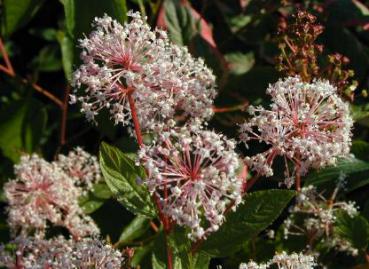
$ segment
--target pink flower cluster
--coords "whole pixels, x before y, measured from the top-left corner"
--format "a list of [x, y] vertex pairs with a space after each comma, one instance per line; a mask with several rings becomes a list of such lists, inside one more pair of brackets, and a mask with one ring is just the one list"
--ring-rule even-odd
[[287, 269], [311, 269], [316, 268], [317, 263], [315, 261], [315, 256], [308, 255], [301, 253], [296, 253], [288, 254], [284, 251], [280, 253], [276, 253], [272, 259], [266, 263], [257, 264], [256, 262], [252, 261], [245, 263], [240, 264], [239, 269], [266, 269], [270, 268]]
[[165, 32], [157, 29], [151, 30], [144, 17], [137, 13], [129, 12], [130, 22], [122, 25], [106, 15], [101, 18], [95, 18], [93, 25], [95, 29], [89, 36], [79, 41], [83, 50], [81, 57], [83, 64], [74, 73], [73, 85], [77, 88], [83, 87], [84, 93], [78, 97], [71, 95], [71, 102], [81, 101], [82, 107], [81, 111], [86, 114], [87, 119], [94, 120], [99, 111], [104, 108], [108, 109], [116, 124], [130, 125], [131, 110], [128, 98], [131, 95], [138, 110], [138, 116], [142, 129], [149, 129], [160, 128], [168, 120], [172, 120], [177, 114], [187, 117], [209, 118], [212, 114], [212, 103], [216, 94], [215, 87], [215, 78], [212, 73], [205, 65], [203, 60], [193, 58], [186, 48], [171, 44]]
[[7, 252], [4, 246], [0, 246], [0, 266], [6, 268], [43, 269], [88, 269], [92, 268], [97, 269], [120, 269], [125, 268], [125, 258], [119, 251], [115, 250], [110, 246], [96, 239], [83, 239], [79, 241], [67, 240], [60, 236], [49, 240], [29, 237], [18, 237], [11, 242], [17, 247], [15, 253]]
[[[250, 107], [251, 119], [247, 122], [241, 125], [241, 140], [247, 145], [251, 140], [265, 143], [270, 148], [264, 152], [251, 157], [247, 157], [246, 161], [251, 168], [261, 175], [269, 176], [273, 175], [272, 163], [278, 155], [283, 157], [286, 163], [285, 176], [289, 182], [297, 172], [302, 175], [306, 173], [310, 167], [317, 168], [335, 164], [338, 157], [345, 157], [349, 154], [351, 143], [351, 130], [353, 122], [350, 116], [349, 105], [337, 95], [337, 89], [326, 81], [317, 80], [312, 83], [305, 83], [298, 77], [289, 77], [269, 86], [267, 92], [273, 100], [269, 110], [262, 107]], [[295, 163], [294, 170], [290, 173], [287, 160]]]
[[[78, 238], [99, 233], [99, 229], [90, 217], [84, 214], [78, 203], [79, 197], [91, 188], [92, 184], [101, 178], [99, 169], [96, 158], [79, 148], [67, 156], [59, 156], [59, 160], [49, 163], [35, 154], [30, 156], [26, 155], [22, 157], [20, 163], [15, 166], [15, 172], [16, 178], [5, 184], [4, 188], [5, 194], [9, 204], [8, 209], [9, 216], [8, 222], [14, 234], [20, 233], [24, 235], [30, 233], [34, 233], [42, 237], [49, 223], [67, 228], [74, 238]], [[90, 171], [86, 173], [86, 166], [92, 167]]]
[[139, 155], [148, 172], [147, 184], [150, 192], [159, 197], [161, 210], [178, 224], [190, 228], [189, 237], [194, 240], [204, 237], [209, 233], [217, 230], [224, 220], [224, 215], [229, 206], [235, 208], [241, 201], [242, 181], [238, 176], [238, 170], [241, 166], [238, 156], [234, 151], [235, 147], [235, 142], [211, 131], [203, 130], [199, 126], [175, 128], [160, 134], [154, 145], [142, 148]]

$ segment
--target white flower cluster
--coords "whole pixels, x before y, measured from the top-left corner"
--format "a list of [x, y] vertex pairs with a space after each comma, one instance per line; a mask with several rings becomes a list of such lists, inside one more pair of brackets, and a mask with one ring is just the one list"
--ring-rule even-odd
[[[97, 165], [97, 160], [82, 150], [77, 148], [75, 152], [71, 153], [67, 156], [59, 156], [59, 160], [49, 163], [35, 154], [22, 156], [19, 164], [15, 166], [15, 172], [16, 178], [6, 183], [4, 187], [4, 191], [9, 204], [8, 209], [9, 216], [8, 222], [14, 234], [20, 233], [25, 235], [31, 232], [41, 236], [43, 235], [49, 223], [67, 228], [74, 238], [78, 238], [99, 233], [99, 229], [90, 217], [84, 214], [78, 203], [78, 198], [90, 188], [90, 184], [100, 179], [100, 172]], [[91, 165], [91, 173], [87, 172], [87, 165]], [[81, 182], [86, 182], [86, 185], [81, 185]]]
[[94, 30], [89, 36], [79, 41], [83, 50], [81, 57], [83, 64], [74, 73], [73, 86], [77, 88], [83, 87], [84, 94], [77, 97], [71, 94], [71, 102], [81, 101], [82, 107], [81, 111], [86, 114], [87, 119], [94, 120], [99, 111], [103, 108], [108, 109], [116, 124], [121, 123], [125, 125], [130, 124], [131, 114], [128, 96], [131, 95], [137, 108], [138, 117], [142, 128], [147, 129], [157, 128], [176, 115], [181, 113], [184, 117], [188, 116], [203, 118], [209, 118], [212, 114], [212, 104], [216, 94], [215, 87], [215, 78], [211, 71], [205, 65], [203, 59], [194, 59], [185, 47], [179, 47], [171, 43], [165, 32], [157, 29], [151, 30], [144, 17], [137, 12], [129, 12], [130, 22], [122, 25], [106, 15], [101, 18], [96, 18], [93, 24]]
[[315, 258], [310, 255], [306, 255], [302, 253], [293, 253], [289, 255], [285, 252], [281, 252], [283, 253], [276, 254], [271, 260], [266, 263], [258, 264], [252, 261], [245, 263], [240, 264], [239, 269], [266, 269], [270, 268], [287, 269], [313, 269], [316, 265]]
[[64, 155], [60, 154], [58, 157], [57, 164], [66, 174], [74, 180], [77, 185], [82, 187], [86, 191], [93, 189], [94, 184], [101, 180], [101, 173], [99, 163], [96, 156], [94, 156], [85, 151], [81, 147], [77, 147], [68, 153], [68, 155]]
[[[284, 221], [284, 235], [287, 240], [289, 235], [314, 235], [314, 241], [320, 241], [329, 248], [333, 248], [339, 251], [348, 253], [354, 256], [358, 255], [358, 250], [352, 247], [348, 241], [337, 236], [333, 231], [334, 225], [336, 221], [337, 212], [346, 212], [350, 217], [354, 217], [358, 215], [358, 210], [354, 201], [343, 202], [345, 201], [335, 201], [335, 196], [337, 193], [338, 189], [335, 190], [331, 198], [328, 200], [323, 196], [317, 192], [316, 188], [310, 185], [310, 186], [302, 188], [301, 193], [298, 194], [297, 198], [297, 202], [290, 210], [290, 216]], [[302, 217], [303, 221], [299, 221], [298, 216]]]
[[139, 153], [140, 159], [147, 169], [148, 175], [147, 184], [150, 192], [160, 198], [160, 206], [165, 214], [178, 224], [191, 228], [189, 237], [193, 240], [205, 237], [209, 233], [217, 230], [224, 220], [224, 215], [228, 207], [234, 208], [241, 202], [242, 180], [236, 175], [241, 164], [235, 151], [235, 142], [211, 131], [203, 130], [199, 126], [176, 128], [161, 133], [153, 146], [145, 147]]
[[15, 254], [6, 250], [5, 246], [0, 246], [0, 267], [10, 268], [41, 269], [49, 268], [56, 269], [120, 269], [124, 268], [125, 259], [122, 254], [118, 251], [98, 240], [86, 238], [79, 241], [67, 240], [60, 236], [55, 238], [47, 240], [38, 238], [24, 237], [18, 237], [11, 243], [16, 246]]
[[[338, 157], [345, 157], [349, 154], [351, 143], [351, 130], [353, 122], [350, 116], [349, 105], [342, 100], [337, 94], [337, 89], [327, 81], [317, 80], [311, 83], [305, 83], [298, 77], [289, 77], [269, 86], [267, 93], [271, 96], [272, 102], [270, 110], [260, 107], [251, 107], [250, 112], [253, 116], [249, 121], [241, 125], [241, 140], [246, 144], [253, 140], [264, 143], [270, 147], [267, 151], [251, 157], [246, 157], [247, 164], [261, 175], [269, 176], [273, 175], [272, 165], [276, 156], [282, 156], [286, 163], [285, 177], [290, 180], [297, 171], [302, 175], [306, 173], [310, 167], [317, 168], [335, 164]], [[287, 159], [296, 165], [291, 174], [288, 168]]]

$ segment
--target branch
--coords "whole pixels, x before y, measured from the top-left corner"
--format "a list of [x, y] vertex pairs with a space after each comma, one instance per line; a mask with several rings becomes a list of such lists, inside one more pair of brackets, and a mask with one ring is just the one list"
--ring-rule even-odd
[[2, 55], [4, 59], [6, 66], [6, 67], [8, 70], [10, 75], [15, 76], [15, 73], [12, 65], [7, 52], [6, 51], [4, 44], [0, 36], [0, 52]]
[[68, 101], [70, 89], [69, 85], [68, 85], [65, 90], [65, 94], [63, 102], [62, 114], [61, 121], [60, 140], [60, 144], [61, 146], [65, 145], [66, 141], [66, 127], [68, 108]]
[[[22, 83], [31, 85], [35, 90], [43, 95], [52, 101], [61, 109], [63, 109], [64, 105], [62, 101], [57, 97], [48, 91], [37, 84], [35, 83], [33, 83], [24, 78], [20, 77], [20, 79]], [[16, 74], [13, 74], [11, 70], [10, 70], [6, 67], [2, 65], [0, 65], [0, 71], [1, 71], [11, 77], [16, 77]]]
[[[4, 45], [2, 38], [0, 36], [0, 52], [4, 59], [5, 65], [5, 66], [0, 64], [0, 71], [4, 72], [6, 74], [11, 77], [16, 77], [16, 74], [10, 60], [7, 52]], [[59, 108], [63, 110], [64, 109], [64, 105], [62, 101], [51, 93], [45, 89], [38, 85], [32, 82], [31, 82], [24, 78], [21, 78], [21, 82], [25, 84], [30, 84], [34, 89], [48, 98], [52, 101], [59, 106]]]

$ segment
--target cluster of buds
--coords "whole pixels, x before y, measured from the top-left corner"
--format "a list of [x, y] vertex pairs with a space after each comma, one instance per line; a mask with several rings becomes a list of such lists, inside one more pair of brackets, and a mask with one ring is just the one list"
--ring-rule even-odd
[[323, 31], [323, 27], [319, 24], [316, 23], [316, 17], [313, 15], [305, 11], [298, 11], [293, 17], [293, 22], [289, 22], [284, 18], [281, 19], [279, 25], [279, 46], [281, 53], [277, 58], [277, 66], [278, 70], [283, 72], [290, 76], [298, 75], [305, 81], [310, 81], [311, 79], [319, 74], [318, 56], [323, 50], [323, 46], [315, 43], [317, 38]]
[[15, 166], [15, 172], [16, 178], [6, 183], [4, 187], [5, 195], [9, 204], [8, 209], [9, 216], [8, 222], [14, 234], [18, 234], [20, 232], [23, 236], [33, 232], [39, 236], [43, 236], [47, 228], [49, 223], [67, 228], [74, 238], [80, 238], [85, 236], [98, 234], [99, 230], [92, 219], [84, 213], [78, 202], [79, 197], [92, 188], [93, 183], [97, 182], [101, 177], [97, 159], [81, 149], [78, 148], [67, 156], [60, 155], [58, 160], [50, 163], [41, 158], [35, 154], [22, 156], [20, 163]]
[[279, 24], [278, 43], [280, 54], [277, 58], [277, 69], [285, 74], [289, 76], [300, 76], [306, 82], [310, 82], [315, 78], [320, 78], [329, 80], [329, 82], [337, 87], [339, 95], [353, 102], [354, 92], [358, 85], [357, 81], [352, 79], [354, 75], [353, 69], [345, 69], [349, 62], [348, 58], [338, 53], [331, 54], [324, 57], [325, 64], [322, 68], [319, 64], [319, 57], [323, 51], [323, 46], [315, 43], [317, 39], [323, 31], [323, 26], [317, 23], [317, 18], [309, 12], [300, 10], [292, 16], [292, 22], [288, 22], [286, 18], [282, 17]]
[[142, 148], [139, 154], [141, 162], [145, 165], [148, 173], [147, 185], [151, 193], [159, 198], [159, 205], [163, 212], [178, 224], [190, 228], [189, 238], [193, 240], [203, 238], [209, 233], [217, 230], [224, 220], [224, 215], [229, 208], [234, 208], [241, 202], [242, 182], [238, 175], [238, 170], [241, 166], [238, 156], [234, 151], [235, 147], [235, 142], [221, 135], [211, 131], [203, 130], [198, 126], [187, 126], [180, 128], [175, 128], [160, 134], [154, 145]]
[[334, 232], [335, 222], [336, 224], [337, 214], [344, 213], [352, 218], [358, 215], [358, 210], [354, 202], [350, 201], [335, 201], [339, 188], [343, 185], [340, 182], [328, 200], [321, 194], [317, 192], [316, 188], [312, 186], [304, 187], [298, 195], [296, 204], [291, 208], [289, 217], [285, 220], [283, 228], [285, 240], [289, 235], [296, 236], [304, 236], [308, 237], [309, 249], [317, 242], [321, 243], [330, 249], [334, 249], [341, 252], [345, 252], [353, 256], [358, 255], [358, 249], [354, 248], [351, 243], [344, 239]]
[[[269, 86], [267, 92], [273, 100], [269, 110], [262, 107], [250, 107], [249, 112], [253, 115], [249, 121], [241, 125], [241, 132], [240, 139], [246, 144], [253, 140], [265, 143], [270, 149], [251, 157], [246, 157], [247, 164], [260, 175], [273, 176], [272, 166], [274, 159], [278, 156], [282, 156], [286, 163], [285, 176], [287, 185], [291, 185], [297, 177], [306, 174], [309, 168], [318, 168], [328, 165], [334, 165], [339, 157], [347, 157], [350, 151], [351, 141], [351, 130], [353, 122], [350, 116], [349, 105], [338, 96], [336, 88], [325, 81], [317, 80], [310, 83], [305, 83], [298, 77], [289, 77]], [[293, 171], [290, 171], [288, 160], [294, 164]]]
[[71, 95], [71, 102], [81, 101], [82, 107], [81, 111], [86, 114], [87, 119], [95, 121], [95, 117], [102, 108], [108, 109], [116, 124], [130, 125], [132, 119], [133, 105], [138, 108], [137, 115], [141, 128], [151, 130], [160, 128], [179, 114], [182, 118], [193, 117], [208, 119], [212, 114], [212, 104], [216, 94], [215, 85], [215, 78], [211, 70], [206, 67], [203, 60], [193, 58], [186, 48], [177, 46], [171, 43], [165, 32], [158, 29], [152, 30], [144, 18], [137, 12], [129, 12], [130, 22], [122, 25], [106, 15], [102, 18], [95, 18], [93, 25], [95, 30], [87, 37], [79, 41], [83, 50], [81, 57], [83, 64], [74, 73], [73, 85], [77, 88], [82, 87], [85, 94], [78, 97]]
[[313, 269], [317, 265], [314, 257], [310, 255], [306, 255], [302, 253], [293, 253], [289, 255], [285, 252], [277, 253], [271, 260], [266, 263], [259, 264], [253, 261], [248, 262], [247, 264], [245, 263], [240, 264], [239, 269], [266, 269], [270, 268], [287, 269]]
[[[0, 267], [10, 268], [39, 269], [70, 269], [74, 268], [87, 269], [118, 269], [129, 268], [126, 264], [126, 257], [119, 252], [103, 242], [96, 239], [83, 239], [79, 241], [67, 240], [64, 237], [60, 236], [49, 240], [29, 237], [18, 237], [9, 244], [9, 247], [4, 246], [0, 246]], [[9, 250], [13, 247], [13, 251]]]

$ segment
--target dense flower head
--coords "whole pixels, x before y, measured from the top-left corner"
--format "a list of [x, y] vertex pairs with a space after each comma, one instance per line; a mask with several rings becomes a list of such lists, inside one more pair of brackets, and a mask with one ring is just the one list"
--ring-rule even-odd
[[56, 164], [70, 177], [74, 180], [75, 184], [80, 186], [88, 190], [93, 188], [93, 185], [102, 179], [99, 163], [96, 156], [94, 156], [80, 148], [81, 147], [77, 147], [68, 153], [68, 155], [64, 155], [60, 154], [57, 159]]
[[78, 199], [84, 191], [76, 182], [75, 178], [70, 177], [60, 166], [58, 162], [49, 163], [35, 154], [22, 156], [19, 164], [15, 165], [15, 172], [16, 178], [6, 183], [4, 187], [4, 192], [9, 204], [8, 209], [8, 221], [9, 225], [15, 234], [19, 232], [24, 235], [30, 232], [43, 235], [49, 223], [67, 228], [72, 235], [77, 238], [99, 233], [98, 228], [90, 217], [84, 214], [78, 203]]
[[353, 218], [359, 214], [356, 204], [352, 201], [336, 201], [336, 195], [340, 187], [340, 183], [328, 200], [321, 194], [317, 190], [314, 186], [310, 185], [302, 188], [301, 192], [298, 194], [295, 205], [289, 209], [290, 215], [285, 221], [283, 230], [285, 239], [287, 239], [289, 235], [298, 236], [304, 236], [314, 234], [315, 241], [321, 240], [321, 243], [328, 248], [337, 250], [341, 252], [345, 252], [356, 257], [358, 250], [352, 246], [350, 242], [334, 233], [334, 229], [338, 214], [346, 213], [351, 218]]
[[[266, 93], [271, 96], [272, 102], [269, 110], [262, 107], [251, 107], [250, 112], [253, 116], [249, 121], [241, 125], [241, 133], [240, 137], [246, 144], [253, 140], [265, 143], [270, 147], [267, 151], [245, 159], [250, 167], [255, 170], [261, 175], [273, 176], [272, 163], [276, 156], [283, 156], [286, 162], [286, 177], [290, 178], [292, 174], [298, 172], [304, 175], [310, 167], [317, 168], [335, 164], [338, 157], [345, 157], [349, 154], [351, 142], [351, 129], [353, 122], [351, 118], [348, 104], [339, 97], [334, 86], [330, 85], [328, 81], [316, 80], [311, 83], [305, 83], [298, 77], [289, 77], [269, 86]], [[295, 165], [293, 173], [289, 172], [287, 160], [292, 161]]]
[[42, 269], [48, 268], [59, 269], [119, 269], [124, 268], [125, 258], [119, 251], [115, 250], [110, 246], [99, 240], [87, 238], [79, 241], [71, 240], [67, 240], [60, 236], [49, 240], [29, 237], [18, 237], [12, 242], [16, 247], [16, 252], [13, 254], [6, 250], [4, 246], [0, 247], [0, 266], [7, 268]]
[[74, 94], [70, 97], [72, 102], [79, 100], [82, 104], [82, 110], [86, 115], [87, 119], [94, 120], [99, 111], [103, 108], [108, 109], [116, 124], [120, 123], [124, 125], [130, 124], [131, 115], [128, 94], [133, 98], [142, 128], [156, 128], [178, 114], [185, 116], [192, 116], [207, 118], [212, 114], [211, 105], [216, 94], [215, 87], [215, 77], [202, 60], [193, 58], [186, 48], [172, 44], [164, 31], [157, 29], [152, 30], [144, 18], [137, 12], [129, 12], [130, 21], [122, 25], [106, 15], [101, 18], [95, 18], [93, 25], [94, 29], [90, 35], [80, 41], [80, 45], [83, 50], [81, 57], [83, 63], [74, 73], [73, 85], [77, 88], [84, 87], [84, 93], [77, 98]]
[[189, 236], [193, 240], [206, 236], [206, 234], [217, 230], [224, 220], [224, 212], [233, 204], [234, 209], [241, 201], [242, 182], [237, 173], [241, 165], [237, 155], [234, 151], [235, 143], [222, 135], [193, 126], [191, 127], [186, 126], [181, 128], [175, 128], [169, 131], [161, 132], [154, 145], [145, 147], [140, 151], [139, 155], [147, 170], [148, 174], [147, 184], [150, 191], [160, 199], [160, 206], [165, 214], [178, 224], [191, 228]]
[[245, 263], [240, 264], [239, 269], [265, 269], [269, 268], [288, 269], [312, 269], [318, 264], [316, 264], [314, 256], [308, 255], [301, 253], [297, 253], [287, 254], [286, 252], [282, 252], [276, 254], [271, 260], [266, 263], [258, 264], [256, 262], [252, 261]]

